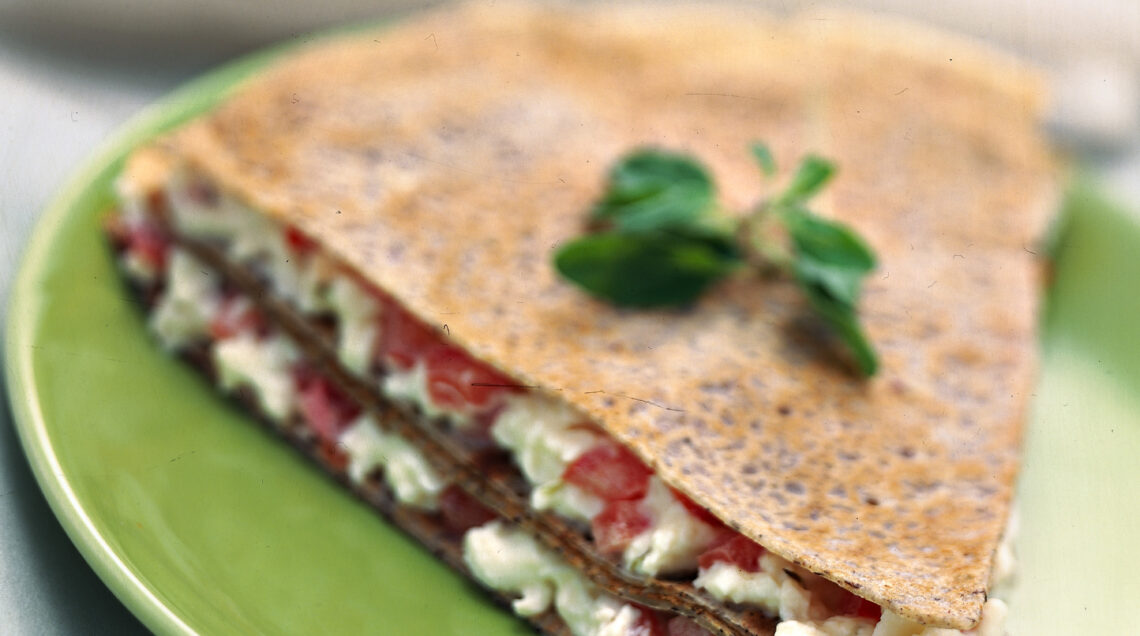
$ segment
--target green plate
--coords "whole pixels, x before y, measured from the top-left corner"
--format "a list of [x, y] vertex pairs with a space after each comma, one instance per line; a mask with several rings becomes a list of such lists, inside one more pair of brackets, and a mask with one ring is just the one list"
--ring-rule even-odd
[[[488, 604], [477, 590], [456, 576], [223, 401], [188, 368], [158, 352], [115, 272], [99, 231], [99, 218], [111, 203], [111, 183], [130, 147], [216, 103], [241, 79], [281, 53], [277, 50], [248, 58], [194, 82], [139, 117], [65, 189], [45, 215], [29, 247], [11, 297], [6, 368], [18, 431], [39, 483], [71, 538], [106, 583], [150, 628], [163, 633], [276, 633], [509, 634], [525, 632], [524, 625]], [[1133, 509], [1140, 500], [1140, 331], [1135, 318], [1140, 315], [1140, 229], [1086, 190], [1078, 188], [1070, 198], [1071, 217], [1062, 242], [1044, 328], [1044, 371], [1037, 394], [1021, 487], [1022, 526], [1020, 580], [1013, 599], [1012, 634], [1126, 633], [1140, 597], [1140, 517]]]

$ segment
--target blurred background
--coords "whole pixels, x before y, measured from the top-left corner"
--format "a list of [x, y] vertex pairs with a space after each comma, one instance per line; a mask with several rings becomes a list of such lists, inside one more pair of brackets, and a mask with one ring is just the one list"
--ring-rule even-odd
[[[304, 37], [313, 30], [347, 22], [397, 15], [432, 3], [415, 0], [325, 0], [303, 3], [280, 0], [0, 0], [0, 297], [3, 308], [24, 245], [40, 213], [75, 170], [120, 126], [139, 110], [187, 80], [224, 61], [273, 42]], [[917, 3], [904, 0], [858, 0], [847, 3], [870, 11], [903, 15], [980, 38], [1036, 62], [1050, 78], [1052, 98], [1047, 127], [1054, 140], [1099, 179], [1109, 194], [1140, 215], [1140, 1], [1102, 0], [1092, 3], [1075, 0], [960, 0], [950, 3]], [[85, 564], [56, 521], [38, 489], [20, 449], [0, 385], [0, 634], [128, 634], [145, 632]], [[819, 8], [826, 3], [789, 0], [758, 2], [780, 12]]]

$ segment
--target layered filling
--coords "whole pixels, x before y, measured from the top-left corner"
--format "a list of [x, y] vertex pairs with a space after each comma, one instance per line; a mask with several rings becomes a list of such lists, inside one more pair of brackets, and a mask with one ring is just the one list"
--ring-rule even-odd
[[[929, 628], [907, 621], [772, 553], [731, 529], [655, 476], [635, 455], [565, 405], [527, 389], [447, 342], [443, 334], [413, 317], [390, 298], [321, 252], [313, 240], [295, 227], [283, 227], [222, 194], [202, 179], [186, 177], [173, 181], [160, 205], [167, 221], [177, 234], [214, 245], [231, 261], [256, 274], [273, 294], [311, 321], [329, 329], [340, 365], [373, 385], [383, 397], [429, 417], [467, 447], [505, 453], [527, 483], [530, 507], [560, 516], [587, 531], [596, 549], [633, 574], [686, 581], [718, 601], [758, 609], [781, 620], [776, 633], [877, 636], [945, 636], [962, 632]], [[120, 229], [124, 268], [142, 283], [161, 281], [163, 289], [151, 319], [152, 329], [167, 346], [176, 350], [207, 339], [222, 388], [248, 387], [272, 420], [301, 420], [331, 460], [344, 467], [355, 482], [380, 473], [400, 502], [462, 520], [464, 557], [472, 573], [491, 589], [519, 597], [514, 611], [530, 616], [553, 608], [576, 634], [697, 634], [705, 631], [686, 619], [675, 619], [601, 594], [558, 557], [518, 529], [478, 513], [434, 473], [414, 445], [369, 419], [327, 379], [306, 366], [293, 345], [266, 322], [252, 302], [234, 293], [192, 257], [171, 246], [163, 230], [148, 214], [157, 203], [126, 191], [125, 221]], [[983, 622], [971, 634], [1001, 634], [1005, 606], [993, 599], [985, 607]]]

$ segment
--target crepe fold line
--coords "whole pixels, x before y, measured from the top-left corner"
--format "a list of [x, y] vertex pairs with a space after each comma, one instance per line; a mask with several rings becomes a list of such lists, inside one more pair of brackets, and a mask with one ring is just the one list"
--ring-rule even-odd
[[[144, 187], [172, 163], [204, 174], [247, 205], [305, 232], [421, 319], [491, 365], [576, 407], [640, 456], [662, 479], [762, 546], [912, 620], [964, 630], [978, 622], [996, 549], [1010, 508], [1026, 406], [1034, 384], [1039, 265], [1033, 253], [1057, 198], [1055, 168], [1039, 132], [1039, 81], [1017, 62], [967, 41], [854, 15], [778, 19], [737, 6], [538, 7], [498, 3], [433, 12], [372, 33], [319, 42], [294, 54], [240, 88], [223, 106], [167, 137], [128, 164], [126, 179]], [[767, 141], [782, 166], [811, 151], [834, 159], [841, 172], [816, 207], [858, 229], [880, 257], [858, 309], [883, 364], [875, 379], [848, 375], [791, 282], [740, 274], [686, 310], [627, 312], [594, 301], [558, 278], [550, 264], [554, 247], [581, 233], [583, 214], [600, 194], [608, 166], [633, 147], [654, 146], [689, 152], [708, 164], [729, 207], [749, 206], [765, 188], [747, 149], [752, 140]]]

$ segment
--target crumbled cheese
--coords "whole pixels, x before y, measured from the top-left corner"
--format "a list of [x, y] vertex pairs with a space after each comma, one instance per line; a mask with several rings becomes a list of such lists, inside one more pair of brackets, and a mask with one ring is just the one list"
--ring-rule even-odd
[[512, 604], [514, 611], [521, 616], [536, 616], [553, 606], [574, 636], [615, 636], [628, 634], [639, 615], [638, 610], [598, 590], [578, 572], [522, 530], [510, 528], [499, 521], [492, 522], [468, 531], [463, 541], [464, 559], [475, 578], [496, 591], [519, 596]]
[[348, 475], [354, 483], [361, 484], [374, 469], [381, 468], [387, 482], [401, 503], [432, 510], [438, 509], [438, 496], [447, 484], [435, 471], [419, 450], [399, 435], [382, 431], [371, 415], [362, 415], [338, 438], [338, 444], [349, 457]]
[[366, 374], [371, 363], [374, 344], [378, 335], [380, 305], [368, 290], [363, 289], [357, 282], [346, 276], [340, 276], [333, 279], [329, 286], [327, 297], [328, 307], [337, 315], [338, 333], [337, 351], [339, 359], [349, 370], [359, 374]]
[[982, 619], [973, 632], [978, 636], [1004, 636], [1005, 632], [1005, 626], [1008, 614], [1008, 607], [1004, 601], [998, 598], [989, 598], [983, 606]]
[[1012, 580], [1016, 564], [1016, 557], [1013, 545], [1019, 531], [1019, 515], [1016, 506], [1012, 506], [1006, 526], [994, 557], [994, 563], [990, 578], [990, 596], [1003, 596], [1004, 589], [1009, 585]]
[[706, 590], [716, 599], [738, 603], [742, 603], [759, 606], [774, 615], [779, 613], [780, 584], [769, 571], [749, 572], [731, 563], [719, 561], [706, 568], [702, 568], [694, 584], [698, 588]]
[[174, 179], [168, 190], [172, 221], [180, 233], [200, 239], [221, 239], [227, 241], [229, 253], [240, 261], [263, 254], [280, 234], [276, 222], [266, 216], [259, 214], [234, 198], [220, 193], [210, 202], [201, 202], [191, 195], [188, 175], [181, 174]]
[[790, 577], [786, 577], [780, 584], [779, 599], [779, 617], [783, 620], [797, 620], [810, 618], [811, 612], [811, 595], [801, 584]]
[[649, 528], [634, 538], [623, 553], [624, 565], [633, 572], [652, 576], [677, 573], [696, 569], [698, 556], [712, 543], [716, 533], [711, 527], [693, 516], [664, 483], [657, 476], [650, 478], [649, 490], [641, 505], [642, 511], [649, 516], [651, 523]]
[[[641, 615], [641, 611], [631, 605], [626, 604], [621, 606], [616, 615], [612, 619], [602, 620], [600, 626], [595, 632], [596, 636], [639, 636], [638, 632], [634, 632], [634, 627]], [[607, 615], [610, 607], [605, 607]]]
[[774, 636], [828, 636], [825, 632], [808, 623], [796, 621], [783, 621], [777, 624]]
[[603, 510], [605, 503], [602, 499], [585, 491], [573, 484], [558, 479], [538, 486], [532, 490], [531, 499], [531, 506], [537, 510], [550, 510], [566, 518], [588, 522]]
[[526, 394], [511, 397], [493, 425], [491, 433], [496, 442], [513, 453], [515, 461], [532, 486], [531, 505], [538, 510], [551, 509], [568, 518], [587, 521], [600, 512], [604, 505], [603, 501], [573, 485], [562, 481], [562, 476], [569, 464], [602, 441], [602, 437], [595, 431], [579, 426], [582, 418], [568, 406], [540, 395]]
[[167, 280], [165, 290], [151, 315], [149, 325], [164, 346], [172, 350], [181, 348], [207, 334], [211, 320], [217, 309], [219, 301], [218, 291], [219, 285], [218, 275], [183, 250], [172, 249], [169, 256]]
[[[133, 192], [125, 185], [125, 180], [120, 180], [116, 185], [120, 190], [122, 205], [121, 221], [124, 226], [133, 230], [145, 224], [151, 223], [144, 210], [144, 205], [139, 194]], [[152, 263], [143, 258], [133, 250], [127, 249], [120, 258], [120, 262], [129, 278], [145, 283], [151, 283], [158, 277], [159, 273]]]
[[829, 581], [771, 553], [765, 552], [759, 558], [759, 572], [749, 572], [729, 562], [717, 562], [706, 568], [701, 569], [694, 585], [720, 600], [757, 606], [776, 616], [790, 625], [784, 629], [796, 629], [801, 631], [788, 633], [818, 634], [825, 636], [871, 636], [874, 626], [873, 622], [865, 618], [846, 616], [828, 616], [828, 611], [814, 596], [813, 592], [817, 587], [835, 585]]
[[277, 422], [283, 421], [293, 410], [295, 389], [290, 368], [298, 358], [297, 351], [291, 342], [280, 336], [271, 336], [259, 341], [252, 334], [243, 333], [216, 343], [212, 350], [213, 361], [218, 372], [218, 382], [224, 390], [231, 391], [243, 385], [251, 388], [265, 412]]
[[383, 379], [381, 385], [381, 391], [386, 398], [418, 407], [425, 416], [434, 419], [447, 413], [435, 406], [428, 393], [426, 366], [422, 360], [418, 360], [411, 369], [405, 371], [395, 370], [390, 371]]
[[836, 616], [820, 623], [796, 621], [783, 621], [777, 624], [775, 636], [871, 636], [874, 628], [868, 621], [844, 616]]
[[221, 241], [230, 257], [236, 261], [265, 271], [275, 291], [282, 297], [292, 301], [305, 311], [320, 311], [326, 309], [325, 294], [329, 281], [334, 278], [335, 269], [325, 257], [315, 254], [303, 259], [296, 258], [289, 246], [284, 229], [275, 221], [254, 211], [231, 196], [219, 193], [211, 206], [196, 200], [191, 196], [183, 175], [169, 190], [173, 224], [181, 234], [199, 239]]
[[539, 485], [559, 480], [568, 464], [602, 440], [597, 433], [589, 429], [578, 426], [582, 421], [582, 417], [565, 404], [534, 394], [525, 394], [510, 397], [506, 406], [495, 421], [491, 431], [493, 437], [502, 447], [512, 451], [523, 473], [532, 484]]

